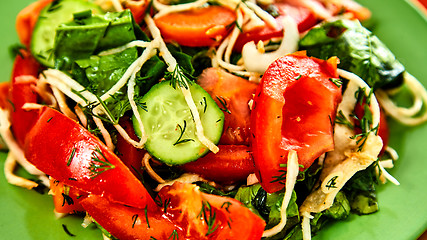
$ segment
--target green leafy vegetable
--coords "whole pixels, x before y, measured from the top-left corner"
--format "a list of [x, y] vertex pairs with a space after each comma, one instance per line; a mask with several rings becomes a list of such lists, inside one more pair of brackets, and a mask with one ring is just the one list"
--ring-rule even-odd
[[68, 23], [60, 25], [56, 30], [55, 42], [54, 49], [55, 65], [60, 68], [63, 68], [63, 62], [68, 62], [71, 60], [82, 59], [86, 59], [100, 51], [120, 46], [136, 39], [132, 15], [129, 10], [117, 13], [107, 13], [104, 15], [94, 15], [88, 16], [87, 12], [79, 13], [74, 13], [74, 20]]
[[[284, 195], [284, 192], [268, 193], [258, 184], [250, 186], [244, 186], [240, 187], [235, 197], [235, 198], [243, 203], [247, 207], [252, 211], [262, 217], [267, 223], [267, 229], [272, 227], [276, 225], [280, 222], [281, 216], [280, 212], [283, 199]], [[291, 199], [287, 208], [287, 226], [284, 231], [299, 222], [299, 215], [298, 206], [296, 203], [297, 196], [295, 192], [293, 192]]]
[[378, 203], [375, 192], [376, 186], [378, 182], [376, 171], [376, 168], [378, 168], [378, 162], [374, 162], [371, 166], [364, 170], [356, 173], [346, 184], [343, 189], [347, 196], [350, 203], [351, 209], [354, 212], [360, 215], [370, 214], [378, 211]]
[[371, 87], [378, 88], [387, 88], [399, 86], [403, 80], [402, 75], [405, 70], [403, 65], [399, 62], [387, 47], [371, 32], [365, 28], [357, 21], [341, 19], [333, 22], [327, 22], [320, 26], [311, 30], [301, 39], [299, 44], [301, 48], [307, 50], [308, 55], [324, 59], [336, 56], [340, 59], [339, 67], [354, 73], [366, 81]]
[[227, 191], [227, 192], [220, 189], [214, 187], [208, 183], [204, 182], [197, 182], [195, 183], [198, 187], [199, 185], [199, 190], [205, 193], [217, 195], [222, 196], [230, 197], [234, 198], [237, 192], [237, 190]]
[[74, 61], [76, 64], [73, 69], [73, 73], [75, 73], [75, 79], [79, 81], [82, 85], [95, 94], [100, 95], [104, 94], [107, 91], [120, 79], [128, 68], [138, 57], [138, 52], [136, 48], [130, 48], [115, 54], [101, 56], [93, 55], [88, 58]]

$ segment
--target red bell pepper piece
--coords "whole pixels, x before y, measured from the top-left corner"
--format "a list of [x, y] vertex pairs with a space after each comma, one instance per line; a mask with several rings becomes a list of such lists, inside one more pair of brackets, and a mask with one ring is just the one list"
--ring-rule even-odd
[[254, 105], [251, 115], [252, 147], [257, 176], [263, 188], [268, 192], [274, 192], [284, 188], [281, 164], [286, 164], [289, 150], [297, 151], [299, 164], [307, 168], [323, 153], [333, 149], [333, 125], [336, 114], [336, 108], [341, 99], [341, 87], [337, 87], [332, 80], [338, 77], [336, 70], [338, 60], [334, 57], [327, 61], [307, 57], [303, 51], [280, 58], [271, 64], [263, 76], [254, 99]]
[[28, 111], [21, 108], [26, 103], [37, 103], [38, 95], [33, 90], [33, 85], [35, 85], [40, 68], [39, 64], [31, 55], [28, 51], [21, 50], [21, 54], [16, 57], [13, 68], [12, 75], [12, 84], [10, 89], [9, 98], [13, 106], [11, 106], [11, 113], [12, 131], [19, 145], [22, 147], [28, 132], [32, 127], [37, 119], [38, 115], [37, 111]]
[[[116, 150], [117, 154], [122, 161], [131, 171], [136, 177], [140, 176], [141, 172], [142, 165], [142, 161], [143, 157], [146, 152], [146, 149], [137, 149], [120, 135], [118, 135], [117, 138]], [[136, 141], [140, 141], [139, 140], [134, 131], [132, 123], [129, 118], [124, 117], [120, 119], [120, 124], [127, 133], [129, 137]]]
[[78, 190], [72, 187], [63, 184], [63, 183], [53, 179], [54, 178], [50, 178], [50, 190], [52, 191], [55, 210], [58, 214], [59, 213], [75, 214], [79, 212], [86, 212], [81, 205], [80, 202], [81, 197], [87, 196], [87, 193]]
[[112, 152], [97, 138], [76, 122], [57, 111], [53, 109], [45, 107], [39, 117], [26, 140], [24, 150], [27, 159], [40, 170], [65, 184], [86, 192], [103, 196], [112, 201], [136, 207], [143, 208], [147, 205], [150, 207], [156, 205], [150, 195], [142, 184], [130, 171], [113, 152]]

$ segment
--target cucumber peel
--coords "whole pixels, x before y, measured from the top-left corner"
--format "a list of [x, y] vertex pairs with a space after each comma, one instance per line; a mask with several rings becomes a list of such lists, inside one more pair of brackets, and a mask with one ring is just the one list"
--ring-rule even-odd
[[97, 5], [91, 2], [80, 0], [61, 0], [57, 1], [54, 1], [41, 11], [33, 32], [30, 48], [33, 56], [42, 64], [49, 67], [54, 67], [54, 62], [53, 53], [56, 30], [61, 24], [66, 23], [73, 20], [73, 14], [76, 13], [91, 10], [93, 14], [103, 13], [102, 9]]
[[[179, 165], [196, 160], [207, 153], [210, 150], [198, 140], [196, 133], [196, 126], [189, 108], [180, 89], [176, 89], [171, 86], [169, 81], [162, 81], [151, 88], [149, 92], [141, 99], [146, 105], [146, 109], [139, 108], [139, 111], [147, 138], [145, 148], [152, 156], [168, 165]], [[222, 135], [224, 119], [224, 114], [215, 102], [207, 92], [197, 84], [193, 83], [190, 87], [193, 100], [197, 107], [204, 130], [204, 135], [209, 139], [216, 144]], [[138, 137], [141, 137], [140, 127], [134, 115], [133, 120], [134, 129]]]

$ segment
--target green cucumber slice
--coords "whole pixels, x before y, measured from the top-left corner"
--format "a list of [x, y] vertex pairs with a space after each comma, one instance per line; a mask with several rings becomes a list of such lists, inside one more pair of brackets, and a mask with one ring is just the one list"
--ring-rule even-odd
[[[170, 85], [170, 81], [162, 81], [151, 88], [149, 92], [141, 99], [146, 105], [146, 110], [139, 108], [139, 113], [141, 116], [144, 129], [148, 138], [145, 146], [147, 151], [153, 156], [159, 160], [169, 165], [180, 165], [197, 159], [203, 156], [209, 151], [198, 139], [196, 135], [196, 126], [189, 108], [180, 89], [175, 89]], [[207, 92], [197, 84], [193, 83], [190, 87], [191, 94], [199, 112], [204, 131], [206, 137], [216, 144], [222, 135], [224, 119], [224, 114], [215, 102]], [[133, 121], [134, 128], [137, 136], [141, 137], [140, 127], [135, 115]]]
[[95, 14], [103, 12], [98, 5], [94, 4], [94, 3], [82, 0], [60, 0], [58, 1], [54, 1], [43, 9], [40, 13], [39, 17], [33, 31], [30, 49], [33, 55], [42, 64], [49, 67], [54, 67], [53, 51], [55, 38], [56, 30], [59, 25], [73, 20], [73, 14], [76, 13], [91, 10]]

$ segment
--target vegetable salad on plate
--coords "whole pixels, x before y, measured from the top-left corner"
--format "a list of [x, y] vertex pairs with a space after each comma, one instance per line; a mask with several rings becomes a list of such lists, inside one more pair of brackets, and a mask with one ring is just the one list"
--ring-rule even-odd
[[[20, 43], [13, 47], [15, 58], [11, 81], [0, 85], [0, 133], [8, 152], [4, 170], [7, 181], [12, 185], [49, 192], [52, 196], [56, 217], [81, 216], [82, 227], [97, 226], [105, 239], [310, 239], [330, 222], [347, 219], [351, 214], [365, 215], [377, 212], [380, 204], [376, 196], [376, 185], [390, 182], [399, 186], [399, 181], [388, 172], [398, 158], [398, 153], [388, 145], [389, 133], [387, 121], [392, 118], [405, 125], [414, 126], [426, 121], [427, 90], [405, 68], [381, 40], [364, 26], [372, 15], [368, 9], [353, 1], [281, 0], [246, 1], [232, 0], [169, 1], [165, 0], [39, 0], [29, 5], [18, 14], [16, 25]], [[411, 97], [412, 106], [404, 107], [398, 101], [400, 96]], [[25, 178], [15, 171], [17, 164], [33, 177]]]

